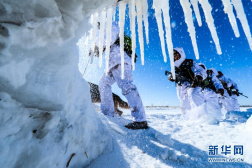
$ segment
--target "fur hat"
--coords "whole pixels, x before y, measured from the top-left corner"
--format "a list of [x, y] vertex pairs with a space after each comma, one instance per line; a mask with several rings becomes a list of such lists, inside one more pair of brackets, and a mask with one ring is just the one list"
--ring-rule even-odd
[[176, 67], [179, 67], [185, 59], [186, 57], [185, 58], [185, 53], [182, 47], [177, 47], [173, 49], [176, 50], [181, 56], [181, 58], [180, 59], [175, 61], [174, 64]]

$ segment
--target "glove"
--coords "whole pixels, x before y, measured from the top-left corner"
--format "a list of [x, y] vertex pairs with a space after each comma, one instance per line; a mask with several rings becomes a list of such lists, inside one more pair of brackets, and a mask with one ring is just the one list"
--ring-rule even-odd
[[222, 84], [224, 88], [228, 88], [227, 85], [227, 83], [222, 83]]
[[239, 92], [238, 89], [232, 89], [232, 94], [239, 96]]
[[221, 76], [219, 77], [223, 76], [223, 73], [221, 71], [218, 71], [218, 76]]
[[218, 93], [222, 94], [220, 95], [223, 96], [224, 96], [224, 89], [218, 89]]
[[99, 48], [96, 46], [95, 45], [94, 52], [90, 49], [89, 52], [89, 56], [93, 55], [92, 54], [97, 57], [99, 57]]
[[198, 75], [197, 74], [193, 80], [193, 83], [191, 85], [192, 88], [194, 88], [198, 86], [202, 83], [203, 79], [201, 76]]
[[176, 81], [174, 80], [172, 75], [169, 75], [169, 76], [168, 80], [172, 82]]

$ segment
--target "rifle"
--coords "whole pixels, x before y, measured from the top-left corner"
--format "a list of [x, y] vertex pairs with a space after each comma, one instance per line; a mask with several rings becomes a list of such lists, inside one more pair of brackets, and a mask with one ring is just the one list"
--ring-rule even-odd
[[242, 95], [243, 96], [247, 98], [249, 97], [247, 96], [246, 96], [242, 93], [240, 92], [236, 89], [231, 89], [232, 94], [236, 94], [238, 96]]
[[249, 97], [247, 95], [246, 97], [243, 93], [239, 92], [239, 90], [238, 89], [234, 89], [232, 85], [229, 89], [229, 92], [230, 90], [231, 94], [234, 94], [238, 96], [242, 95], [243, 96], [247, 98]]
[[[189, 79], [176, 73], [175, 72], [176, 78], [175, 82], [181, 84], [184, 82], [194, 83], [193, 82], [193, 80], [191, 79]], [[168, 75], [172, 75], [173, 74], [169, 71], [165, 71], [165, 75], [168, 76]]]
[[242, 93], [241, 92], [237, 92], [239, 96], [240, 95], [241, 95], [247, 98], [249, 97], [247, 96], [246, 96]]

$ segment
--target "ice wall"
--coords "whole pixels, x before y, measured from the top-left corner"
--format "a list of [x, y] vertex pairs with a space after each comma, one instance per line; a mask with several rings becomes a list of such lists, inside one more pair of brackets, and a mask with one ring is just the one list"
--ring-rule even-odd
[[109, 5], [113, 5], [114, 0], [85, 0], [68, 1], [60, 0], [23, 0], [22, 3], [15, 1], [3, 0], [0, 4], [0, 115], [0, 167], [67, 167], [83, 167], [89, 163], [99, 155], [111, 149], [111, 139], [95, 111], [91, 102], [88, 85], [82, 77], [78, 69], [78, 49], [76, 45], [78, 41], [90, 28], [88, 16], [92, 13]]

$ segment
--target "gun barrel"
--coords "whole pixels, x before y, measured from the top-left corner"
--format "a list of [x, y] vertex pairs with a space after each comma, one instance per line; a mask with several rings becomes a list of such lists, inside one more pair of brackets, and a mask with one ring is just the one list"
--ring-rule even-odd
[[249, 97], [247, 96], [246, 96], [242, 93], [239, 92], [239, 95], [241, 95], [247, 98]]
[[173, 74], [169, 71], [165, 71], [165, 75], [167, 76], [171, 74]]

